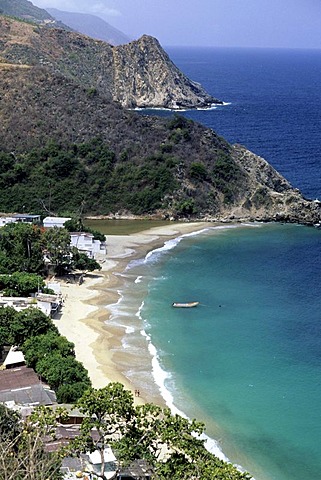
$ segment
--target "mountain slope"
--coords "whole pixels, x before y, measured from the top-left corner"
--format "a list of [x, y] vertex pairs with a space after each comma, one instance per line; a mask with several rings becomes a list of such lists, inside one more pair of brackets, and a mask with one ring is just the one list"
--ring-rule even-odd
[[0, 59], [5, 62], [19, 65], [23, 64], [32, 66], [43, 65], [53, 72], [62, 74], [67, 78], [72, 79], [89, 88], [96, 89], [106, 97], [118, 102], [125, 108], [148, 107], [189, 108], [208, 106], [213, 103], [222, 103], [212, 97], [198, 84], [188, 79], [171, 61], [156, 39], [146, 36], [129, 44], [116, 47], [74, 32], [68, 32], [62, 29], [50, 29], [40, 26], [36, 26], [0, 16]]
[[280, 175], [267, 162], [240, 146], [232, 146], [209, 129], [181, 117], [166, 119], [142, 116], [123, 109], [100, 94], [41, 67], [25, 67], [0, 64], [0, 125], [0, 144], [2, 148], [0, 155], [0, 211], [19, 211], [23, 207], [29, 211], [45, 213], [49, 202], [54, 213], [81, 212], [88, 214], [112, 215], [116, 214], [156, 215], [164, 217], [222, 220], [249, 219], [288, 221], [304, 223], [317, 223], [321, 220], [319, 204], [307, 201]]
[[70, 27], [74, 30], [95, 39], [104, 41], [113, 45], [121, 45], [129, 42], [130, 38], [122, 32], [111, 25], [99, 17], [98, 16], [89, 14], [63, 11], [53, 8], [48, 8], [46, 9], [52, 17]]
[[45, 24], [49, 27], [58, 27], [65, 28], [70, 31], [70, 28], [58, 21], [45, 10], [40, 8], [33, 5], [31, 1], [25, 0], [0, 0], [0, 14], [2, 14], [19, 18], [31, 21], [36, 23]]

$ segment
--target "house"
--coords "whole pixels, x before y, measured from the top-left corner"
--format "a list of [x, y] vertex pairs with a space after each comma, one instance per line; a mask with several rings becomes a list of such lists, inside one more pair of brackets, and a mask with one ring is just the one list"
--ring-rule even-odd
[[138, 460], [133, 461], [129, 466], [120, 470], [116, 480], [151, 480], [154, 473], [152, 468], [145, 460], [141, 459], [136, 459]]
[[36, 224], [40, 224], [40, 219], [41, 221], [40, 215], [21, 214], [14, 214], [13, 217], [15, 220], [15, 222], [25, 223]]
[[42, 384], [34, 370], [25, 366], [15, 368], [0, 370], [0, 403], [11, 403], [15, 405], [24, 406], [53, 405], [56, 401], [55, 392]]
[[2, 227], [10, 223], [23, 223], [36, 224], [40, 224], [40, 215], [19, 214], [14, 214], [10, 216], [1, 216], [0, 219], [0, 227]]
[[65, 222], [72, 219], [69, 217], [49, 217], [49, 216], [43, 219], [43, 224], [44, 228], [52, 228], [56, 227], [60, 228], [64, 227]]
[[12, 217], [0, 217], [0, 227], [2, 227], [6, 225], [11, 223], [15, 223], [16, 221], [16, 219]]
[[100, 240], [95, 240], [93, 234], [86, 232], [70, 232], [71, 242], [71, 246], [77, 248], [79, 252], [84, 253], [90, 258], [95, 258], [96, 254], [101, 254], [106, 255], [106, 246], [105, 242], [101, 242]]
[[[110, 447], [106, 447], [103, 452], [105, 465], [104, 466], [104, 478], [107, 480], [116, 479], [117, 471], [117, 460], [111, 448]], [[87, 470], [93, 472], [91, 473], [100, 475], [101, 469], [101, 454], [98, 450], [94, 450], [96, 451], [90, 453], [88, 452], [85, 456], [88, 462]]]
[[6, 297], [0, 296], [0, 307], [13, 307], [17, 311], [21, 311], [31, 307], [36, 308], [43, 312], [46, 316], [53, 316], [59, 310], [62, 305], [62, 299], [61, 295], [52, 295], [39, 293], [34, 297]]
[[3, 363], [3, 365], [6, 369], [10, 369], [20, 367], [24, 365], [25, 365], [25, 359], [23, 353], [19, 348], [15, 346], [11, 346], [9, 351]]

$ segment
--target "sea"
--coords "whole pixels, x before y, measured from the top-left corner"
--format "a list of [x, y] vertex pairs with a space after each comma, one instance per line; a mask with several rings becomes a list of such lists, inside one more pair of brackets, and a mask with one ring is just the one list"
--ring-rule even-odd
[[[131, 353], [134, 362], [124, 367], [126, 375], [143, 391], [159, 391], [173, 411], [204, 422], [207, 447], [220, 457], [251, 473], [256, 480], [321, 480], [321, 229], [307, 226], [251, 223], [235, 225], [205, 226], [204, 230], [166, 242], [164, 246], [151, 252], [144, 258], [131, 262], [123, 274], [124, 286], [119, 290], [120, 301], [112, 307], [111, 322], [123, 330], [122, 350]], [[190, 48], [166, 48], [173, 62], [192, 79], [200, 83], [215, 97], [224, 101], [224, 105], [207, 110], [186, 111], [182, 114], [213, 129], [232, 143], [240, 143], [268, 161], [309, 199], [321, 199], [321, 50]], [[200, 301], [196, 308], [178, 309], [172, 307], [172, 302]], [[173, 115], [167, 111], [147, 111], [143, 114]]]

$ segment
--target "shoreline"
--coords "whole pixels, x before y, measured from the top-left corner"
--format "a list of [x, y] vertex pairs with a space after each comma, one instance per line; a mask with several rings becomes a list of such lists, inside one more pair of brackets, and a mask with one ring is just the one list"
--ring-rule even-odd
[[[101, 271], [86, 274], [81, 285], [70, 283], [61, 283], [61, 291], [64, 299], [64, 303], [60, 317], [53, 320], [60, 333], [75, 344], [76, 358], [86, 367], [94, 388], [101, 388], [112, 382], [120, 382], [133, 393], [135, 403], [142, 403], [151, 402], [165, 407], [165, 401], [154, 378], [155, 390], [152, 394], [139, 388], [139, 396], [135, 395], [137, 388], [130, 379], [126, 377], [120, 364], [125, 365], [132, 360], [125, 351], [121, 351], [122, 332], [107, 323], [112, 314], [112, 306], [118, 303], [121, 297], [119, 291], [124, 282], [121, 275], [131, 261], [145, 258], [148, 253], [163, 246], [168, 241], [184, 235], [200, 231], [217, 225], [216, 223], [202, 222], [185, 223], [166, 226], [155, 227], [130, 235], [107, 235], [107, 254], [99, 258], [102, 267]], [[114, 347], [118, 347], [116, 354], [112, 351]], [[152, 376], [152, 362], [149, 369]]]

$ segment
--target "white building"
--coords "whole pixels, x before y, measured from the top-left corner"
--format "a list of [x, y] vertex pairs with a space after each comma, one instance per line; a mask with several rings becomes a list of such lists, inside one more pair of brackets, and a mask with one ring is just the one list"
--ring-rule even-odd
[[16, 221], [16, 219], [12, 217], [0, 217], [0, 227], [2, 227], [10, 223], [15, 223]]
[[0, 296], [0, 307], [11, 307], [18, 311], [22, 311], [26, 309], [31, 307], [36, 308], [43, 312], [46, 316], [52, 316], [58, 311], [62, 304], [62, 300], [61, 296], [38, 293], [35, 297], [8, 297]]
[[56, 227], [60, 228], [64, 227], [65, 222], [72, 219], [69, 217], [46, 217], [45, 219], [44, 217], [43, 224], [44, 228], [51, 228]]
[[10, 216], [1, 216], [0, 219], [0, 227], [2, 227], [10, 223], [20, 223], [39, 224], [40, 222], [40, 215], [19, 214], [13, 214]]
[[106, 254], [106, 244], [98, 240], [94, 240], [94, 236], [90, 233], [86, 232], [70, 232], [71, 242], [71, 246], [76, 247], [81, 253], [85, 253], [89, 258], [95, 258], [95, 254]]

